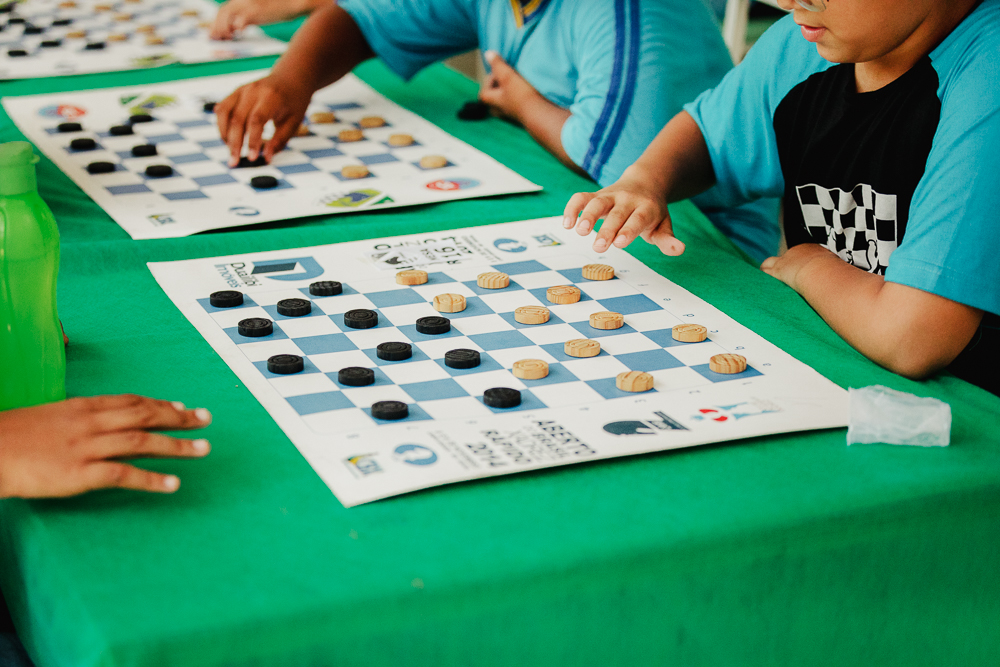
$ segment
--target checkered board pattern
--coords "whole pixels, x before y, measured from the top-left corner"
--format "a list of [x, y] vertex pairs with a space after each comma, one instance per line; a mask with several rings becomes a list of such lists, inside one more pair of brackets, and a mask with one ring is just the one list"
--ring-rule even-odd
[[[146, 68], [177, 62], [191, 63], [233, 59], [281, 53], [288, 46], [284, 42], [268, 37], [259, 28], [249, 27], [235, 41], [210, 41], [208, 28], [218, 9], [218, 5], [207, 0], [74, 0], [76, 7], [59, 7], [65, 0], [23, 0], [12, 5], [9, 11], [0, 12], [0, 79], [30, 78]], [[154, 45], [146, 44], [150, 34], [154, 34], [164, 42]], [[149, 26], [155, 28], [155, 33], [145, 32]], [[81, 31], [87, 34], [82, 37], [73, 34]], [[9, 6], [0, 0], [0, 8]]]
[[[410, 287], [396, 285], [390, 272], [382, 279], [344, 283], [344, 294], [331, 297], [312, 297], [306, 289], [286, 289], [254, 294], [240, 308], [222, 309], [210, 306], [207, 294], [197, 302], [314, 432], [330, 434], [401, 422], [373, 419], [369, 406], [376, 401], [397, 400], [409, 404], [409, 421], [479, 417], [497, 413], [582, 405], [635, 395], [616, 389], [615, 375], [632, 369], [653, 374], [656, 387], [673, 390], [741, 380], [762, 374], [752, 366], [738, 375], [712, 373], [707, 362], [712, 355], [728, 351], [710, 339], [699, 344], [673, 341], [670, 328], [689, 319], [674, 314], [622, 278], [589, 282], [580, 273], [586, 258], [562, 256], [545, 261], [533, 260], [430, 272], [428, 284]], [[440, 314], [451, 319], [452, 331], [441, 335], [420, 335], [413, 324], [421, 317], [439, 314], [430, 306], [435, 294], [458, 293], [467, 297], [466, 311]], [[492, 387], [511, 387], [522, 391], [522, 405], [505, 411], [484, 405], [482, 393]], [[293, 376], [268, 373], [266, 359], [278, 353], [303, 355], [306, 370]], [[463, 371], [445, 366], [443, 356], [455, 347], [481, 350], [481, 366]], [[375, 369], [375, 385], [354, 388], [337, 383], [338, 370], [352, 365]], [[513, 362], [529, 358], [549, 362], [549, 376], [539, 380], [519, 380], [510, 372]], [[236, 323], [251, 316], [274, 320], [274, 333], [262, 339], [240, 336]], [[343, 313], [357, 308], [373, 309], [379, 316], [379, 326], [361, 331], [344, 326]], [[602, 352], [593, 358], [575, 358], [564, 354], [564, 341], [587, 337], [601, 342]], [[383, 361], [376, 356], [376, 345], [391, 341], [411, 342], [413, 358], [403, 361]], [[514, 309], [529, 304], [549, 307], [552, 319], [542, 325], [524, 325], [514, 320]], [[567, 305], [550, 304], [545, 297], [547, 287], [574, 284], [582, 290], [581, 302]], [[278, 315], [276, 302], [291, 297], [312, 299], [311, 315], [297, 318]], [[623, 313], [626, 325], [618, 330], [598, 330], [589, 326], [589, 314], [605, 310]], [[512, 278], [506, 289], [490, 290], [477, 287], [476, 274], [490, 270], [505, 272]]]
[[[315, 94], [305, 120], [309, 135], [294, 137], [268, 166], [228, 168], [229, 151], [220, 138], [214, 114], [203, 110], [206, 102], [220, 101], [230, 91], [267, 73], [257, 72], [189, 80], [147, 88], [129, 88], [4, 99], [5, 108], [25, 134], [135, 239], [184, 236], [205, 230], [314, 215], [323, 215], [535, 190], [541, 189], [484, 154], [383, 97], [351, 75]], [[338, 136], [343, 129], [360, 129], [358, 121], [368, 115], [386, 118], [386, 126], [365, 130], [362, 142], [340, 142]], [[109, 127], [127, 122], [133, 113], [149, 113], [155, 120], [133, 125], [134, 135], [112, 136]], [[82, 125], [81, 132], [59, 132], [57, 127], [68, 119], [51, 110], [76, 109], [82, 114], [74, 120]], [[367, 165], [369, 177], [345, 180], [340, 170], [347, 165]], [[144, 173], [147, 165], [168, 164], [174, 173], [166, 178], [150, 178]], [[438, 154], [449, 160], [444, 167], [429, 170], [420, 166], [421, 157]], [[270, 175], [279, 181], [276, 188], [258, 189], [250, 185], [252, 177]], [[158, 155], [149, 157], [132, 157], [132, 146], [155, 143]], [[398, 132], [414, 136], [413, 146], [392, 147], [387, 139]], [[70, 141], [85, 136], [98, 142], [95, 150], [74, 151]], [[115, 171], [90, 175], [85, 167], [95, 161], [112, 162]], [[310, 114], [332, 110], [338, 122], [311, 123]]]

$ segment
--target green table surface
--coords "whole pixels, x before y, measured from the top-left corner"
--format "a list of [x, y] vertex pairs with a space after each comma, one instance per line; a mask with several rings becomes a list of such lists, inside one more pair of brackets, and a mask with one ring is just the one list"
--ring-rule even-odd
[[[344, 509], [246, 388], [162, 293], [144, 262], [294, 247], [557, 215], [571, 193], [592, 186], [563, 168], [518, 129], [498, 120], [463, 124], [453, 114], [476, 91], [473, 83], [438, 65], [404, 84], [375, 62], [357, 72], [380, 91], [545, 187], [540, 193], [265, 225], [180, 239], [134, 242], [46, 159], [39, 164], [40, 190], [60, 222], [63, 245], [59, 308], [68, 335], [68, 388], [71, 395], [134, 392], [209, 407], [216, 421], [204, 431], [215, 447], [206, 461], [148, 461], [148, 467], [181, 475], [183, 487], [171, 497], [110, 490], [66, 500], [0, 502], [0, 580], [22, 639], [39, 666], [566, 665], [996, 665], [1000, 659], [1000, 522], [996, 521], [1000, 488], [1000, 399], [949, 376], [914, 383], [878, 368], [849, 347], [792, 291], [755, 269], [688, 203], [674, 208], [678, 234], [689, 245], [684, 257], [668, 259], [639, 243], [630, 252], [844, 387], [877, 384], [947, 400], [954, 410], [951, 447], [846, 446], [844, 429], [796, 434], [579, 465], [449, 486]], [[0, 84], [0, 95], [14, 95], [140, 83], [266, 67], [270, 59]], [[1, 116], [0, 142], [22, 138], [7, 116]]]

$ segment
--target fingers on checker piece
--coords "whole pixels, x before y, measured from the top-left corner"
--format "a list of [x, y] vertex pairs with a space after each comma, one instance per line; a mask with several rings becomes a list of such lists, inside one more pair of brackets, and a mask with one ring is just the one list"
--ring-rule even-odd
[[536, 359], [523, 359], [514, 363], [512, 369], [514, 376], [519, 379], [530, 380], [535, 380], [545, 378], [549, 372], [549, 366], [545, 361]]
[[467, 306], [466, 299], [463, 295], [451, 293], [445, 293], [434, 297], [433, 302], [433, 307], [439, 312], [454, 313], [464, 311]]
[[602, 264], [587, 264], [582, 267], [582, 277], [588, 280], [599, 281], [609, 280], [614, 278], [615, 272], [613, 267]]
[[549, 321], [550, 317], [550, 313], [549, 309], [542, 306], [531, 305], [519, 307], [515, 310], [514, 315], [516, 321], [523, 324], [530, 325], [543, 324]]
[[745, 371], [747, 367], [747, 362], [744, 356], [728, 353], [711, 356], [709, 366], [711, 371], [722, 374], [736, 374]]
[[580, 289], [571, 285], [549, 287], [546, 292], [546, 297], [549, 302], [561, 305], [572, 304], [580, 301], [581, 295]]
[[420, 285], [428, 282], [428, 275], [426, 271], [420, 270], [405, 270], [396, 273], [395, 279], [397, 284], [404, 285]]
[[672, 327], [672, 338], [680, 342], [701, 342], [707, 339], [707, 328], [699, 324], [681, 324]]
[[488, 272], [477, 275], [477, 284], [480, 288], [487, 289], [502, 289], [509, 286], [510, 280], [507, 274], [499, 272]]
[[589, 320], [590, 326], [596, 329], [607, 330], [611, 330], [621, 328], [624, 324], [624, 318], [622, 314], [609, 311], [603, 311], [591, 314]]
[[630, 371], [621, 373], [616, 376], [616, 387], [620, 390], [635, 393], [644, 392], [653, 389], [654, 379], [650, 374], [639, 371]]

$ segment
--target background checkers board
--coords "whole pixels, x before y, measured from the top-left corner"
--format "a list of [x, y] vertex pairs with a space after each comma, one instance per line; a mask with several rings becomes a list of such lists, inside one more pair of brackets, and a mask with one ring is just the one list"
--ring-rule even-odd
[[[177, 237], [213, 229], [315, 215], [323, 215], [538, 190], [538, 186], [417, 115], [397, 106], [351, 74], [315, 94], [307, 113], [302, 135], [291, 138], [286, 149], [275, 155], [271, 164], [258, 163], [229, 168], [229, 151], [220, 137], [212, 106], [240, 85], [259, 79], [266, 70], [232, 75], [214, 76], [146, 86], [6, 98], [3, 105], [23, 133], [135, 239]], [[413, 145], [393, 146], [389, 138], [403, 133], [413, 138]], [[444, 157], [443, 166], [429, 168], [420, 163], [425, 157]], [[360, 120], [378, 116], [386, 122], [380, 127], [363, 127]], [[363, 167], [364, 177], [350, 178], [342, 172], [345, 167]], [[133, 153], [136, 146], [155, 146], [155, 155]], [[343, 131], [361, 132], [361, 140], [345, 141]], [[254, 179], [269, 181], [269, 187], [254, 187]], [[108, 168], [94, 174], [94, 163], [102, 163]], [[159, 174], [147, 172], [149, 168], [170, 168]], [[315, 114], [327, 115], [321, 123]], [[144, 122], [131, 120], [139, 114]]]
[[207, 0], [26, 0], [11, 2], [0, 1], [0, 79], [29, 78], [148, 68], [177, 62], [190, 63], [234, 59], [281, 53], [287, 46], [284, 42], [268, 37], [258, 27], [248, 27], [233, 41], [214, 41], [209, 38], [209, 29], [219, 6]]
[[[587, 238], [563, 232], [558, 217], [443, 232], [148, 265], [167, 295], [266, 409], [345, 507], [439, 484], [578, 462], [784, 432], [846, 425], [847, 392], [619, 248], [595, 256]], [[742, 356], [748, 364], [743, 372], [721, 374], [711, 371], [709, 359], [724, 352]], [[652, 376], [652, 389], [638, 393], [618, 389], [616, 376], [638, 372]], [[673, 326], [698, 323], [707, 329], [708, 339], [684, 343], [673, 338]], [[596, 357], [567, 356], [567, 340], [596, 340], [602, 349]], [[479, 352], [480, 363], [467, 369], [446, 363], [446, 355], [459, 348]], [[582, 295], [578, 303], [549, 303], [549, 287], [576, 286]], [[452, 313], [435, 311], [434, 297], [450, 294], [464, 296], [466, 309]], [[406, 405], [406, 418], [377, 418], [371, 407], [386, 401]], [[341, 380], [343, 368], [371, 369], [373, 383], [360, 387]], [[594, 313], [620, 313], [625, 324], [616, 330], [591, 327]], [[615, 268], [614, 278], [586, 280], [582, 267], [597, 263]], [[212, 306], [212, 295], [220, 292], [242, 292], [243, 303], [230, 307]], [[310, 284], [339, 281], [342, 293], [317, 297]], [[377, 327], [347, 327], [345, 317], [364, 325], [356, 311], [377, 315]], [[510, 401], [485, 392], [500, 388], [520, 391], [520, 403]], [[409, 265], [385, 266], [387, 248], [395, 257], [412, 257]], [[451, 326], [429, 331], [424, 318], [448, 318]], [[411, 269], [427, 271], [427, 283], [413, 285]], [[509, 275], [509, 283], [483, 276], [495, 272]], [[539, 364], [525, 360], [546, 362], [548, 374], [538, 378]], [[536, 316], [540, 307], [548, 308], [548, 320]], [[263, 329], [248, 328], [247, 320], [258, 320]], [[454, 304], [462, 299], [445, 297], [438, 304]]]
[[[213, 308], [207, 295], [197, 301], [295, 411], [317, 432], [330, 433], [390, 423], [371, 416], [371, 405], [378, 401], [401, 401], [409, 405], [409, 422], [601, 402], [606, 399], [636, 396], [616, 388], [615, 376], [629, 370], [649, 372], [664, 385], [674, 388], [740, 380], [762, 374], [751, 365], [742, 374], [724, 375], [710, 371], [707, 358], [724, 350], [710, 340], [692, 345], [673, 340], [670, 328], [681, 320], [622, 279], [592, 282], [582, 277], [580, 267], [565, 268], [565, 256], [553, 266], [538, 260], [519, 261], [467, 268], [428, 270], [428, 283], [409, 287], [395, 284], [392, 272], [377, 280], [342, 281], [343, 294], [327, 297], [313, 296], [308, 288], [283, 289], [246, 296], [241, 307]], [[494, 386], [521, 390], [521, 404], [513, 408], [495, 408], [485, 405], [483, 393]], [[537, 358], [549, 363], [549, 376], [536, 380], [520, 380], [510, 371], [514, 361]], [[373, 367], [376, 381], [369, 387], [351, 387], [338, 382], [338, 373], [343, 367]], [[302, 355], [305, 369], [290, 376], [268, 372], [267, 359], [278, 354]], [[567, 339], [596, 339], [603, 346], [598, 357], [574, 358], [563, 352]], [[472, 369], [451, 368], [444, 362], [446, 352], [460, 348], [479, 350], [481, 363]], [[546, 301], [546, 288], [558, 285], [575, 285], [581, 289], [581, 301], [560, 306]], [[515, 321], [514, 309], [527, 305], [548, 306], [551, 316], [545, 324], [529, 325]], [[590, 327], [589, 315], [602, 310], [623, 313], [627, 324], [618, 330], [603, 330]], [[466, 295], [466, 310], [456, 313], [437, 313], [430, 303], [442, 292]], [[376, 346], [389, 342], [411, 343], [413, 356], [401, 362], [379, 359]], [[273, 333], [263, 337], [241, 336], [237, 323], [250, 317], [273, 320]], [[378, 326], [359, 330], [345, 325], [344, 314], [355, 309], [369, 309], [378, 314]], [[289, 317], [278, 313], [277, 302], [291, 298], [311, 299], [313, 308], [307, 316]], [[441, 315], [452, 321], [449, 332], [432, 335], [417, 332], [417, 319]], [[510, 286], [500, 289], [479, 288], [475, 274], [495, 270], [510, 275]]]

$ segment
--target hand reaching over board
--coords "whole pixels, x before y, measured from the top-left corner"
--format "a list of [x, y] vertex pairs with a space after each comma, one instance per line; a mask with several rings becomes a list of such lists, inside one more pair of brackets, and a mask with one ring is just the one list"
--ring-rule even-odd
[[[275, 153], [281, 151], [300, 126], [313, 93], [311, 89], [297, 85], [294, 81], [281, 79], [273, 74], [241, 87], [214, 107], [222, 140], [226, 142], [230, 152], [229, 167], [238, 166], [245, 138], [248, 143], [248, 160], [253, 161], [263, 154], [266, 162], [270, 162]], [[274, 122], [274, 135], [265, 143], [263, 137], [264, 128], [268, 121]]]
[[33, 407], [0, 412], [0, 497], [65, 497], [103, 488], [116, 487], [170, 494], [179, 488], [180, 480], [175, 476], [155, 473], [127, 464], [119, 459], [144, 457], [198, 458], [208, 454], [210, 447], [206, 440], [187, 440], [149, 432], [158, 429], [190, 430], [207, 426], [212, 420], [206, 409], [186, 410], [182, 404], [130, 395], [79, 398]]
[[291, 20], [311, 13], [327, 0], [228, 0], [221, 7], [212, 25], [210, 35], [214, 40], [231, 40], [246, 27], [252, 25], [266, 25]]

